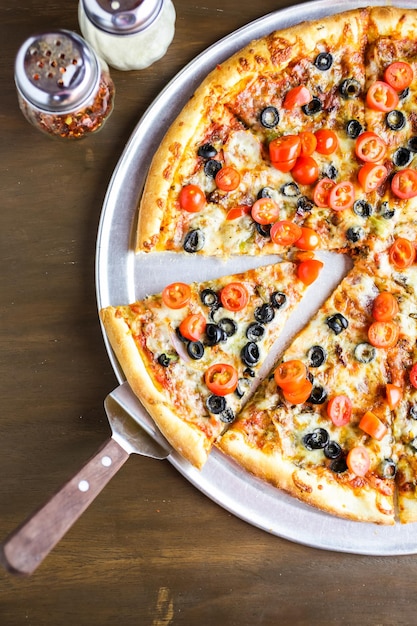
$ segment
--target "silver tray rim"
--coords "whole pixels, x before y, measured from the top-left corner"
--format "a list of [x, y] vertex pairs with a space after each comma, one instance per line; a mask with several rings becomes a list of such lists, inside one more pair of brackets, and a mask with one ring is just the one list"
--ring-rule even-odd
[[[156, 292], [166, 284], [166, 274], [162, 284], [159, 275], [170, 266], [175, 274], [182, 273], [188, 279], [194, 273], [204, 274], [203, 258], [193, 259], [191, 274], [187, 274], [190, 264], [186, 268], [177, 257], [154, 258], [151, 262], [135, 255], [133, 249], [133, 239], [136, 220], [137, 205], [154, 151], [166, 131], [195, 89], [210, 70], [254, 39], [304, 20], [312, 20], [347, 10], [345, 0], [312, 0], [270, 13], [246, 25], [215, 43], [183, 68], [166, 86], [141, 117], [123, 151], [111, 177], [103, 203], [97, 235], [95, 269], [97, 310], [107, 305], [133, 301], [146, 293], [150, 283]], [[284, 493], [246, 473], [233, 461], [215, 448], [203, 469], [199, 472], [175, 452], [168, 457], [173, 466], [193, 485], [217, 504], [242, 520], [271, 534], [299, 544], [320, 549], [372, 556], [397, 556], [417, 553], [417, 539], [415, 524], [388, 526], [354, 522], [329, 515], [301, 503]], [[349, 9], [365, 6], [392, 5], [404, 8], [416, 8], [413, 0], [395, 1], [368, 0], [364, 1], [350, 0]], [[121, 383], [126, 380], [101, 325], [105, 346], [117, 379]], [[209, 272], [228, 273], [235, 270], [215, 260], [207, 265]], [[149, 417], [138, 400], [136, 420], [140, 423], [149, 422]], [[256, 264], [252, 258], [247, 263], [248, 267]]]

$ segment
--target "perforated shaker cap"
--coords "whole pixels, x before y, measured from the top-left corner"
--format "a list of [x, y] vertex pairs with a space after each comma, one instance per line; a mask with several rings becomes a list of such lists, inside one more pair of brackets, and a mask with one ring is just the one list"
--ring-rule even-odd
[[162, 8], [163, 0], [80, 0], [86, 15], [91, 22], [98, 28], [111, 34], [124, 35], [135, 34], [147, 28], [158, 16]]
[[98, 89], [101, 73], [101, 68], [97, 56], [87, 43], [78, 34], [65, 30], [57, 30], [53, 32], [37, 34], [26, 40], [17, 53], [15, 64], [15, 80], [17, 88], [25, 99], [31, 104], [41, 110], [49, 112], [63, 113], [70, 112], [83, 107]]

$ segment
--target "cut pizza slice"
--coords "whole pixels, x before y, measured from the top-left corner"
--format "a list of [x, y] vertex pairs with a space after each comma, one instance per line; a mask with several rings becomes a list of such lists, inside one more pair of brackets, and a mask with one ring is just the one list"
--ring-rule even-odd
[[287, 262], [261, 267], [237, 274], [203, 282], [188, 284], [179, 282], [168, 285], [161, 294], [149, 296], [133, 304], [121, 306], [109, 306], [101, 310], [101, 319], [114, 352], [132, 389], [149, 412], [162, 432], [178, 452], [199, 468], [203, 465], [213, 443], [235, 416], [255, 385], [263, 364], [289, 316], [301, 299], [308, 283], [314, 279], [323, 264], [317, 260], [309, 259], [298, 264]]
[[403, 315], [400, 309], [405, 287], [395, 280], [389, 263], [378, 258], [375, 262], [364, 261], [357, 264], [281, 357], [273, 375], [262, 383], [236, 421], [219, 440], [218, 446], [255, 475], [270, 482], [304, 502], [336, 515], [360, 521], [393, 524], [395, 519], [393, 466], [392, 413], [386, 394], [387, 385], [391, 384], [391, 371], [404, 347]]

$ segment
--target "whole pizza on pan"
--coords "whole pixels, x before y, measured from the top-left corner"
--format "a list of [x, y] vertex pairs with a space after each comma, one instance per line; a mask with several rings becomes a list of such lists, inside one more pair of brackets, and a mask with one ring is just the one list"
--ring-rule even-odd
[[[110, 342], [130, 385], [168, 440], [192, 463], [201, 468], [214, 444], [247, 470], [306, 503], [343, 518], [386, 524], [417, 521], [417, 159], [417, 11], [391, 7], [365, 7], [276, 31], [251, 43], [208, 74], [169, 129], [153, 158], [139, 208], [136, 248], [138, 254], [168, 251], [210, 257], [279, 255], [285, 260], [233, 275], [192, 284], [170, 283], [161, 294], [103, 309], [100, 314]], [[322, 249], [350, 255], [354, 266], [272, 366], [267, 359], [284, 325], [299, 305], [307, 287], [312, 289], [323, 264], [314, 254]]]

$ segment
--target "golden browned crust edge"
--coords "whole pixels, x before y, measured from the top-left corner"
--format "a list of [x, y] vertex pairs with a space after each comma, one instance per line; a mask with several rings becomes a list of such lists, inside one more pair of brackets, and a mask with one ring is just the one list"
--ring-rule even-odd
[[155, 386], [147, 370], [146, 365], [123, 318], [116, 316], [117, 307], [108, 306], [100, 311], [100, 317], [113, 350], [133, 391], [148, 411], [162, 433], [173, 447], [183, 456], [198, 468], [201, 468], [207, 459], [210, 443], [202, 431], [177, 415], [169, 405], [165, 396]]

